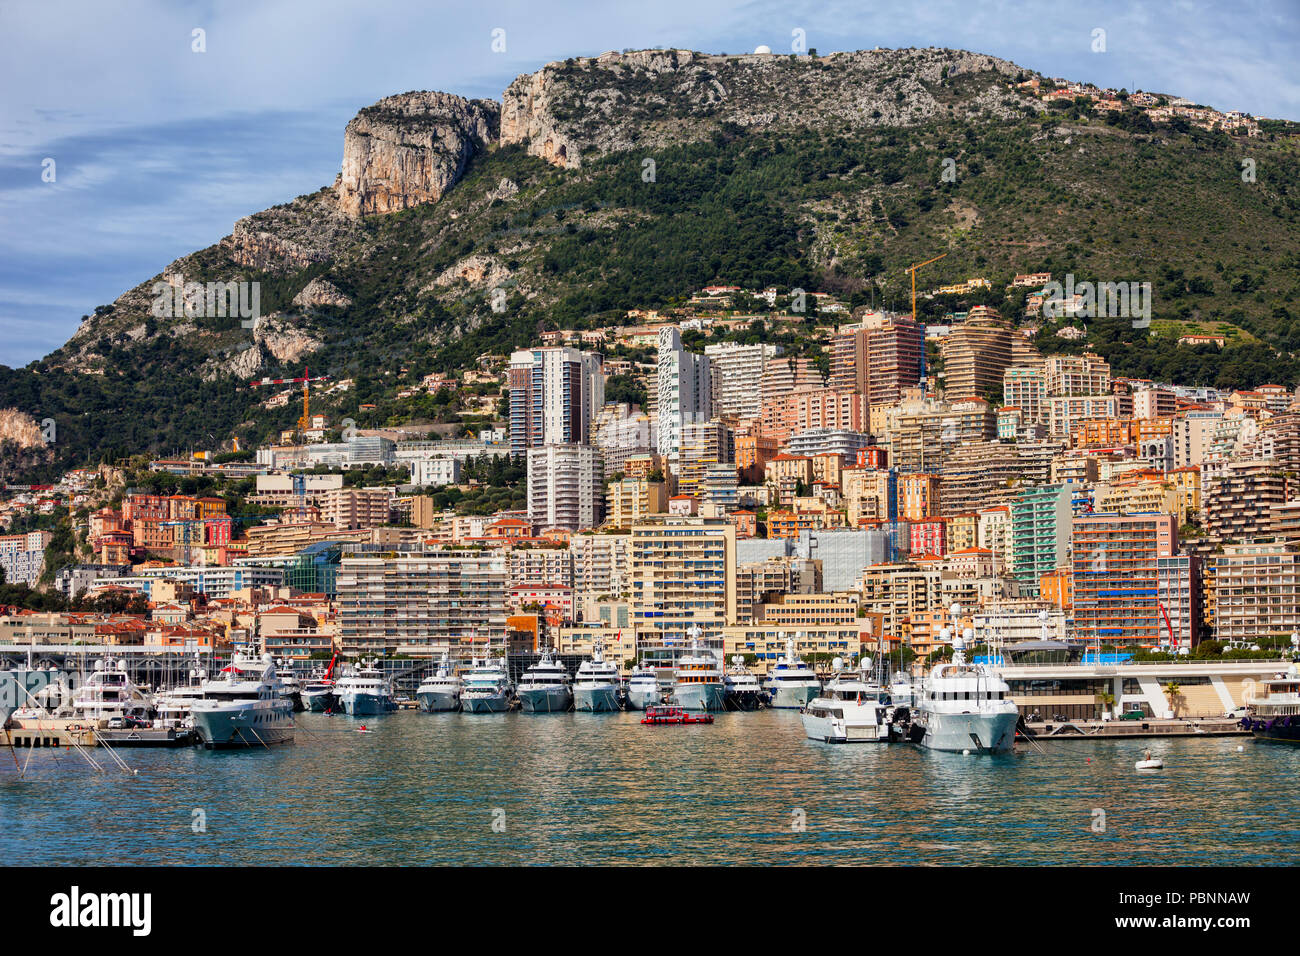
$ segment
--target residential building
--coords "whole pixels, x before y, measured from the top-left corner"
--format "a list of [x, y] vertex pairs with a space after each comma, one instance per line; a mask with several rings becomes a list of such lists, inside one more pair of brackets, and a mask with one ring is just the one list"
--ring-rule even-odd
[[593, 420], [604, 404], [604, 379], [601, 355], [560, 346], [517, 351], [511, 355], [507, 378], [510, 400], [510, 439], [512, 456], [523, 456], [529, 448], [550, 444], [585, 444], [591, 441]]
[[529, 521], [543, 528], [562, 528], [572, 531], [599, 526], [604, 516], [605, 500], [602, 463], [599, 449], [588, 445], [572, 444], [549, 444], [527, 449], [527, 496]]

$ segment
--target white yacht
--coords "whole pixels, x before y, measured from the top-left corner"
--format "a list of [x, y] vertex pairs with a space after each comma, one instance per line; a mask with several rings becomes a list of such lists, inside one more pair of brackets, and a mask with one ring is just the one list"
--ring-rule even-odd
[[1285, 673], [1276, 673], [1272, 679], [1263, 682], [1264, 693], [1256, 696], [1250, 705], [1248, 715], [1241, 720], [1241, 726], [1250, 731], [1255, 738], [1264, 741], [1294, 743], [1300, 742], [1300, 669], [1293, 663]]
[[787, 639], [785, 652], [768, 674], [766, 689], [770, 695], [770, 707], [784, 709], [800, 709], [821, 693], [821, 683], [812, 669], [796, 656], [794, 639]]
[[202, 695], [191, 703], [191, 711], [195, 730], [206, 748], [258, 747], [290, 742], [294, 738], [293, 705], [283, 694], [275, 663], [269, 655], [260, 658], [237, 651], [230, 664], [219, 677], [202, 682]]
[[904, 672], [898, 672], [893, 677], [890, 683], [889, 690], [891, 699], [896, 707], [913, 707], [915, 700], [915, 688], [909, 677]]
[[150, 698], [129, 678], [125, 660], [112, 661], [97, 660], [92, 673], [75, 693], [72, 702], [72, 716], [81, 723], [91, 726], [100, 726], [102, 722], [116, 718], [126, 721], [148, 722], [152, 708]]
[[890, 694], [869, 677], [869, 662], [865, 660], [859, 674], [842, 674], [843, 661], [837, 657], [832, 664], [836, 675], [827, 684], [822, 695], [812, 700], [802, 711], [801, 718], [807, 738], [829, 743], [888, 742], [891, 738], [893, 706]]
[[724, 704], [728, 709], [749, 711], [756, 710], [762, 705], [765, 694], [758, 679], [745, 665], [743, 655], [734, 655], [731, 660], [731, 665], [724, 674]]
[[959, 633], [952, 633], [953, 658], [951, 662], [936, 664], [925, 682], [912, 715], [911, 740], [930, 749], [946, 751], [1007, 752], [1013, 748], [1019, 713], [1006, 682], [997, 672], [982, 664], [966, 663], [965, 656], [966, 639], [974, 636], [968, 627], [964, 636]]
[[398, 709], [391, 685], [373, 660], [367, 661], [363, 659], [353, 671], [336, 682], [335, 690], [344, 712], [350, 716], [366, 716], [384, 714]]
[[312, 712], [332, 712], [338, 707], [339, 701], [336, 688], [336, 682], [331, 676], [333, 669], [333, 661], [327, 669], [315, 668], [302, 685], [301, 698], [303, 709]]
[[435, 674], [425, 678], [417, 688], [416, 698], [419, 709], [427, 713], [453, 711], [460, 709], [461, 682], [452, 670], [448, 655], [444, 653]]
[[638, 665], [631, 672], [627, 687], [627, 703], [629, 708], [633, 710], [644, 710], [650, 706], [656, 705], [662, 702], [663, 694], [659, 684], [656, 670]]
[[698, 640], [698, 629], [693, 628], [691, 650], [676, 661], [672, 694], [672, 702], [685, 710], [719, 711], [724, 708], [725, 688], [722, 671], [718, 658], [709, 650], [700, 648]]
[[153, 705], [155, 713], [153, 727], [161, 729], [193, 730], [194, 725], [192, 714], [192, 707], [195, 700], [202, 698], [208, 674], [206, 669], [200, 667], [189, 669], [189, 682], [160, 692], [154, 696]]
[[470, 671], [463, 676], [460, 697], [462, 710], [472, 713], [500, 713], [509, 709], [513, 690], [506, 664], [506, 658], [501, 658], [476, 661]]
[[302, 683], [299, 679], [291, 662], [282, 658], [277, 665], [277, 674], [283, 687], [282, 694], [289, 699], [294, 706], [295, 711], [301, 711], [305, 709], [302, 697]]
[[576, 711], [607, 712], [619, 710], [620, 675], [616, 665], [605, 660], [603, 643], [598, 640], [594, 642], [592, 659], [581, 662], [573, 687], [574, 704]]
[[540, 713], [567, 712], [573, 704], [573, 695], [570, 676], [564, 666], [554, 660], [549, 651], [545, 651], [539, 661], [525, 669], [517, 689], [523, 712]]

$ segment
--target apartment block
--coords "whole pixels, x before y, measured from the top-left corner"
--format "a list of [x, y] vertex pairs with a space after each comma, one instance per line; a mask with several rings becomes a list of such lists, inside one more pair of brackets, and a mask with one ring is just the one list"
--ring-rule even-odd
[[1208, 559], [1213, 569], [1213, 602], [1215, 610], [1214, 638], [1248, 648], [1263, 637], [1286, 638], [1300, 629], [1300, 549], [1292, 543], [1277, 540], [1223, 545], [1223, 552]]
[[1065, 484], [1051, 484], [1023, 489], [1010, 504], [1011, 542], [1011, 558], [1009, 562], [1012, 575], [1032, 593], [1036, 593], [1039, 577], [1065, 564], [1069, 551], [1072, 510], [1070, 485]]
[[341, 559], [337, 582], [340, 631], [343, 654], [407, 654], [426, 657], [446, 653], [459, 658], [504, 650], [506, 641], [507, 567], [504, 555], [474, 551], [447, 550], [385, 557], [346, 556]]
[[603, 518], [605, 502], [602, 461], [599, 449], [585, 445], [568, 444], [564, 445], [548, 445], [527, 449], [527, 497], [529, 522], [544, 528], [560, 528], [572, 531], [599, 526]]
[[[1158, 644], [1169, 637], [1159, 598], [1164, 574], [1164, 591], [1186, 589], [1190, 612], [1191, 591], [1190, 568], [1176, 561], [1161, 566], [1160, 559], [1177, 559], [1177, 524], [1173, 515], [1150, 513], [1146, 514], [1082, 514], [1073, 520], [1072, 539], [1071, 585], [1076, 632], [1086, 641], [1104, 644]], [[1187, 633], [1174, 636], [1191, 646], [1197, 636], [1189, 619]]]
[[688, 632], [697, 627], [705, 639], [719, 639], [723, 627], [737, 622], [735, 526], [722, 519], [671, 516], [632, 527], [631, 536], [632, 615], [636, 631], [656, 637], [663, 642], [681, 644], [689, 640]]
[[510, 440], [512, 456], [523, 456], [529, 448], [550, 444], [590, 443], [593, 420], [604, 404], [604, 378], [601, 355], [561, 346], [518, 351], [512, 354], [507, 376], [510, 399]]

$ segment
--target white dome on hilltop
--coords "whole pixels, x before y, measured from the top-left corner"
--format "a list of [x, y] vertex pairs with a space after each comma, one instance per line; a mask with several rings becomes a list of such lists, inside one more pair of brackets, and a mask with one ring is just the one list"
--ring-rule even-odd
[[753, 53], [758, 54], [771, 54], [772, 52], [771, 48], [766, 45], [758, 45]]

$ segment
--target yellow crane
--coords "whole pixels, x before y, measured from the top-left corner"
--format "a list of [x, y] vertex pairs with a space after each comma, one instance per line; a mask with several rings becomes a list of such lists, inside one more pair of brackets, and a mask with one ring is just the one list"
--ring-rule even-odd
[[920, 268], [946, 257], [947, 253], [945, 253], [924, 262], [912, 265], [907, 270], [911, 275], [911, 309], [913, 322], [917, 320], [916, 305], [916, 271]]

